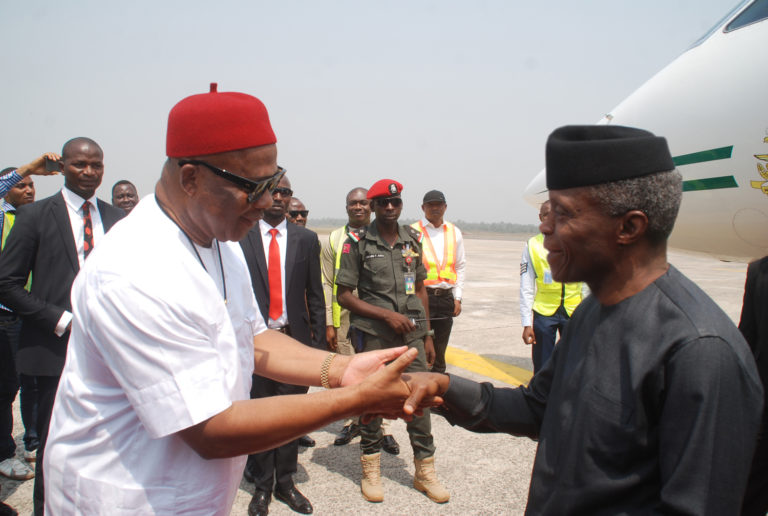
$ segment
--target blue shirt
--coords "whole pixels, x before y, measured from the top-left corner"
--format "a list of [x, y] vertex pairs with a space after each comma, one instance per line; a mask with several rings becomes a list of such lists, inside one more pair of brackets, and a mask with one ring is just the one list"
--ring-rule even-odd
[[0, 177], [0, 198], [4, 197], [13, 186], [17, 183], [23, 179], [16, 171], [12, 171]]
[[[23, 179], [16, 171], [10, 171], [12, 172], [0, 176], [0, 197], [4, 197], [10, 190], [16, 184]], [[9, 203], [3, 199], [0, 204], [0, 235], [2, 235], [4, 220], [4, 214], [8, 211], [15, 211], [15, 208]], [[0, 304], [0, 310], [8, 311], [6, 307]]]

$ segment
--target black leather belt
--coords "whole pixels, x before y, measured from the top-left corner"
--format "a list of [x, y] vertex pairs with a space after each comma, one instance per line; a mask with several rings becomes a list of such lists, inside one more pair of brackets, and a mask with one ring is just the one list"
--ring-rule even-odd
[[290, 326], [288, 325], [278, 328], [269, 328], [271, 329], [287, 335], [291, 336]]
[[430, 295], [437, 297], [446, 296], [452, 295], [452, 289], [431, 288], [427, 288], [427, 292], [429, 296]]

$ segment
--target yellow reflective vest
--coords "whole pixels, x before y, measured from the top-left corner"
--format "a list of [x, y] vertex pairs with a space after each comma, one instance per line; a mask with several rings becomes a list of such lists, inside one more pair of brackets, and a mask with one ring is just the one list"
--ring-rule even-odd
[[424, 286], [428, 286], [443, 283], [456, 284], [457, 275], [455, 267], [456, 253], [456, 237], [455, 226], [451, 223], [447, 222], [443, 224], [444, 238], [444, 251], [442, 261], [438, 262], [434, 248], [428, 233], [421, 221], [416, 221], [411, 226], [421, 232], [422, 238], [423, 263], [427, 271], [427, 277], [424, 282]]
[[[9, 212], [11, 211], [3, 213], [3, 218], [2, 235], [0, 235], [0, 251], [4, 248], [7, 238], [15, 222], [15, 212]], [[31, 289], [32, 274], [30, 273], [25, 289], [28, 291]]]
[[0, 249], [3, 249], [9, 233], [15, 221], [15, 212], [3, 212], [3, 220], [2, 233], [0, 243]]
[[553, 315], [562, 303], [569, 317], [582, 300], [581, 293], [581, 283], [560, 283], [553, 280], [547, 258], [548, 253], [543, 244], [543, 234], [539, 234], [528, 240], [528, 250], [536, 275], [536, 294], [534, 299], [533, 310], [544, 317]]
[[335, 258], [332, 294], [332, 319], [334, 328], [339, 328], [341, 324], [341, 315], [342, 307], [338, 304], [337, 297], [337, 288], [336, 279], [340, 268], [341, 252], [342, 246], [348, 235], [348, 226], [347, 225], [337, 229], [332, 232], [329, 238], [330, 246]]

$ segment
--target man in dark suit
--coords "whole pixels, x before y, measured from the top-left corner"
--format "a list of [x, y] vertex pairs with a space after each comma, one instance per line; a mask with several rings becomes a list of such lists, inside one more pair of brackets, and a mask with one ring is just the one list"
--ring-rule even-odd
[[[273, 205], [264, 211], [263, 218], [240, 243], [250, 272], [253, 289], [260, 309], [268, 327], [283, 332], [308, 346], [326, 350], [325, 329], [325, 308], [319, 259], [320, 245], [316, 233], [286, 221], [286, 213], [293, 193], [288, 179], [284, 175], [273, 192]], [[312, 513], [312, 505], [295, 487], [292, 476], [296, 471], [299, 442], [295, 440], [276, 449], [249, 456], [245, 477], [255, 483], [255, 494], [249, 506], [249, 515], [267, 515], [274, 482], [275, 496], [296, 511], [306, 514]], [[259, 376], [254, 376], [251, 398], [260, 398], [277, 395], [306, 393], [309, 388], [279, 382]]]
[[[37, 419], [37, 430], [40, 440], [34, 490], [35, 514], [43, 514], [43, 455], [53, 403], [64, 362], [72, 317], [70, 297], [71, 286], [86, 257], [107, 231], [123, 216], [124, 212], [96, 198], [95, 193], [102, 180], [104, 170], [103, 152], [97, 142], [80, 136], [64, 144], [60, 163], [65, 180], [64, 188], [58, 193], [41, 201], [20, 207], [0, 259], [0, 302], [11, 309], [22, 318], [17, 364], [18, 373], [36, 377], [39, 393]], [[31, 292], [23, 289], [31, 272], [32, 276]]]
[[[739, 328], [752, 351], [756, 361], [760, 378], [764, 387], [768, 386], [768, 256], [749, 264], [747, 272], [742, 312], [739, 324]], [[760, 429], [742, 509], [743, 515], [765, 515], [768, 509], [768, 403], [765, 403]]]

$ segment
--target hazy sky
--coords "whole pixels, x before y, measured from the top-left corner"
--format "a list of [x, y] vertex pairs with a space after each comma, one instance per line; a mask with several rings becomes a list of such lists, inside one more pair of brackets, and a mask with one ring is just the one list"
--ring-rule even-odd
[[[259, 97], [267, 105], [278, 140], [279, 163], [287, 168], [294, 190], [315, 217], [343, 217], [345, 192], [387, 176], [404, 183], [404, 217], [419, 217], [422, 194], [435, 187], [443, 191], [449, 203], [447, 218], [473, 221], [535, 223], [537, 210], [521, 200], [522, 191], [544, 164], [545, 139], [554, 128], [568, 123], [594, 123], [695, 41], [736, 4], [736, 0], [604, 0], [525, 2], [512, 0], [274, 1], [34, 1], [23, 2], [0, 0], [1, 93], [0, 168], [25, 163], [46, 150], [57, 151], [72, 136], [90, 136], [105, 150], [106, 173], [99, 195], [109, 201], [111, 185], [123, 177], [134, 182], [142, 196], [152, 192], [163, 162], [167, 113], [182, 97], [207, 91], [210, 82], [219, 82], [219, 91], [243, 91]], [[60, 189], [61, 176], [37, 179], [38, 200]]]

